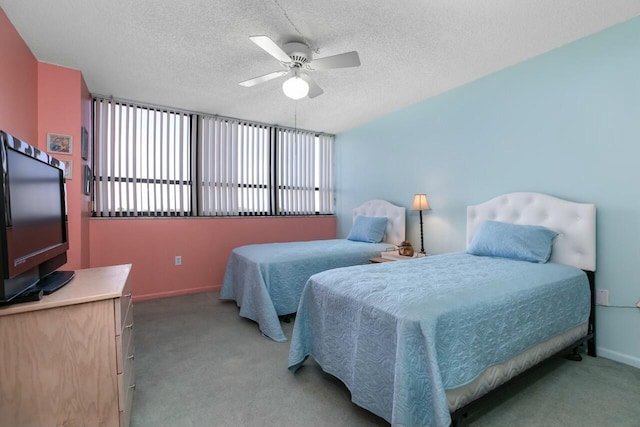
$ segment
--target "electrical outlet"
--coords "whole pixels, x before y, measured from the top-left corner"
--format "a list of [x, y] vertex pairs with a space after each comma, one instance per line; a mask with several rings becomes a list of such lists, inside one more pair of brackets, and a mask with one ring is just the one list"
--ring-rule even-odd
[[181, 256], [175, 256], [175, 264], [176, 266], [180, 266], [182, 264], [182, 260]]
[[597, 290], [596, 299], [596, 305], [605, 306], [609, 306], [609, 295], [608, 290]]

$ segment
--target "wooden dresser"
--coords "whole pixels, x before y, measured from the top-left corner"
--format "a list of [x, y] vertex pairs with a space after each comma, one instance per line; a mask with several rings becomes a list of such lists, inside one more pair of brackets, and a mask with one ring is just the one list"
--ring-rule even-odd
[[0, 307], [0, 426], [129, 426], [134, 388], [134, 358], [133, 315], [130, 276], [131, 265], [118, 265], [77, 271], [74, 279], [61, 289], [35, 302]]

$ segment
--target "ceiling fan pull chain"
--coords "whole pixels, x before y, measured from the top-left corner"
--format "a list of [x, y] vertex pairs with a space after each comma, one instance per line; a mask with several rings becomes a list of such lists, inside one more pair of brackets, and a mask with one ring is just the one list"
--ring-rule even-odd
[[296, 26], [292, 21], [287, 13], [282, 6], [278, 1], [279, 0], [274, 0], [274, 2], [280, 9], [283, 13], [285, 17], [294, 29], [302, 39], [305, 45], [312, 51], [316, 54], [319, 54], [320, 50], [313, 47], [310, 43], [302, 34]]

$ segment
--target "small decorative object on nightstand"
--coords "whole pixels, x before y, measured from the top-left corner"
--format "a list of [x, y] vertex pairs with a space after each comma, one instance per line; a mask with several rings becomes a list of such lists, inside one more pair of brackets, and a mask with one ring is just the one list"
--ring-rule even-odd
[[412, 210], [419, 211], [420, 215], [420, 228], [421, 248], [420, 253], [425, 254], [423, 239], [423, 223], [422, 210], [431, 210], [426, 194], [415, 194], [412, 207]]
[[404, 241], [399, 245], [399, 249], [398, 251], [399, 255], [409, 257], [413, 257], [414, 253], [414, 249], [409, 241]]

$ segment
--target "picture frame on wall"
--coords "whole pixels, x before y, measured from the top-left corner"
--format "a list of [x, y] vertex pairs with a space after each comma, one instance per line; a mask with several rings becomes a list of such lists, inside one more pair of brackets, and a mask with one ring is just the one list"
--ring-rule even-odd
[[82, 137], [81, 146], [81, 155], [83, 160], [88, 160], [89, 135], [87, 129], [83, 126], [82, 125], [81, 132], [81, 139]]
[[58, 134], [54, 133], [47, 133], [47, 152], [55, 154], [60, 154], [71, 155], [73, 152], [73, 137], [69, 135]]
[[91, 194], [92, 186], [92, 173], [91, 169], [88, 165], [84, 165], [84, 180], [83, 191], [85, 195], [89, 195]]
[[64, 178], [68, 180], [68, 179], [72, 179], [73, 173], [73, 161], [71, 160], [62, 160], [62, 163], [63, 161], [65, 167]]

